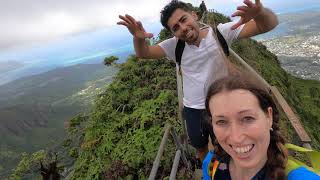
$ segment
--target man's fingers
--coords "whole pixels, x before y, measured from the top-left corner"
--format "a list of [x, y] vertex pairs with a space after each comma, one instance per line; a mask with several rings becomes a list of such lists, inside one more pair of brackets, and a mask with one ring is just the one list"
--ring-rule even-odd
[[129, 19], [121, 15], [119, 15], [120, 20], [121, 19], [128, 24], [132, 24], [130, 20], [129, 22]]
[[137, 21], [137, 24], [139, 28], [140, 29], [144, 31], [145, 31], [145, 30], [141, 22], [139, 21]]
[[152, 38], [154, 34], [145, 32], [145, 31], [141, 22], [140, 21], [136, 21], [133, 17], [127, 14], [125, 16], [119, 15], [119, 18], [123, 20], [124, 21], [120, 21], [116, 23], [119, 25], [123, 25], [127, 27], [133, 36], [135, 36], [141, 38]]
[[231, 27], [231, 30], [235, 30], [236, 29], [243, 24], [243, 18], [241, 18], [238, 22]]
[[145, 32], [144, 35], [146, 38], [152, 38], [153, 36], [153, 34], [151, 33], [147, 33], [144, 28], [141, 22], [139, 21], [137, 21], [137, 26], [138, 24], [139, 29]]
[[139, 26], [139, 29], [145, 32], [144, 35], [146, 38], [152, 38], [153, 36], [153, 34], [151, 33], [147, 33], [144, 28], [141, 22], [142, 21], [137, 21], [137, 25]]
[[255, 0], [255, 3], [256, 5], [261, 4], [260, 0]]
[[246, 11], [248, 10], [248, 7], [246, 6], [239, 6], [238, 5], [237, 10]]
[[251, 2], [253, 1], [248, 0], [244, 0], [243, 3], [246, 4], [249, 8], [253, 8], [255, 5], [255, 4]]
[[231, 15], [231, 17], [240, 16], [244, 16], [246, 14], [245, 11], [239, 10], [237, 11]]
[[128, 17], [128, 19], [132, 24], [137, 25], [137, 23], [135, 19], [131, 16], [127, 14], [125, 15], [127, 19]]
[[127, 27], [129, 26], [128, 23], [124, 22], [125, 21], [121, 21], [116, 23], [119, 25], [123, 25]]

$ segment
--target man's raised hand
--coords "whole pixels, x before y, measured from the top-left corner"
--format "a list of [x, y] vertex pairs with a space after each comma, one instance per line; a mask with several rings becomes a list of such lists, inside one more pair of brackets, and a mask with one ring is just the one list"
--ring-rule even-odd
[[244, 0], [243, 3], [247, 5], [245, 6], [239, 6], [237, 7], [237, 11], [231, 15], [232, 17], [239, 16], [241, 17], [239, 21], [234, 25], [230, 28], [233, 30], [237, 28], [243, 24], [247, 23], [248, 22], [252, 19], [256, 17], [263, 10], [263, 6], [260, 0], [255, 0], [255, 4], [253, 3], [249, 0]]
[[151, 33], [147, 33], [143, 27], [141, 22], [140, 21], [136, 21], [133, 17], [127, 14], [125, 16], [119, 15], [119, 17], [122, 21], [117, 22], [118, 25], [123, 25], [127, 27], [129, 31], [134, 37], [134, 38], [143, 39], [148, 38], [152, 38], [153, 36], [153, 34]]

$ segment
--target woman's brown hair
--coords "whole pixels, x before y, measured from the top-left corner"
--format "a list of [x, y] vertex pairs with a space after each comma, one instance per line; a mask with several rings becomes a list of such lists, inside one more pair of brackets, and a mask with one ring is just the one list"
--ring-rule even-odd
[[[285, 140], [281, 134], [278, 123], [279, 123], [279, 112], [272, 98], [267, 90], [258, 82], [254, 80], [249, 76], [245, 74], [237, 75], [231, 75], [216, 81], [210, 86], [207, 95], [205, 104], [208, 115], [211, 121], [211, 113], [209, 107], [209, 102], [211, 98], [216, 94], [223, 91], [230, 91], [238, 89], [242, 89], [250, 91], [258, 100], [260, 108], [266, 113], [268, 112], [268, 108], [271, 107], [273, 111], [272, 112], [273, 119], [272, 130], [270, 130], [270, 143], [267, 152], [268, 159], [265, 165], [266, 172], [267, 176], [271, 179], [286, 179], [285, 168], [288, 157], [288, 153], [284, 145], [285, 144]], [[216, 140], [214, 143], [215, 153], [219, 156], [223, 158], [229, 156], [222, 148]]]

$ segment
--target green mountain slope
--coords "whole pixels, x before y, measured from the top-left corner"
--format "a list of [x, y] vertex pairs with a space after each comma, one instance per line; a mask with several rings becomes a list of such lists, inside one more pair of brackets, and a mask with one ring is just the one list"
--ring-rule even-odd
[[75, 116], [77, 114], [83, 112], [88, 112], [92, 106], [95, 96], [112, 80], [112, 76], [118, 71], [113, 67], [106, 67], [102, 64], [80, 64], [73, 66], [57, 69], [41, 74], [20, 79], [4, 85], [0, 86], [0, 135], [1, 139], [0, 146], [0, 179], [8, 175], [11, 171], [19, 163], [21, 152], [32, 152], [49, 147], [63, 141], [65, 133], [64, 122]]
[[[165, 59], [157, 60], [143, 60], [137, 61], [136, 57], [130, 57], [126, 63], [121, 66], [119, 72], [110, 86], [106, 90], [105, 94], [97, 99], [95, 106], [90, 116], [87, 120], [87, 125], [84, 131], [84, 135], [83, 142], [70, 149], [72, 154], [75, 150], [77, 159], [74, 165], [74, 179], [85, 178], [93, 179], [103, 177], [110, 179], [116, 173], [123, 173], [122, 175], [132, 174], [132, 176], [143, 177], [150, 169], [163, 133], [163, 127], [167, 121], [179, 127], [181, 125], [176, 120], [177, 108], [177, 96], [175, 90], [175, 64]], [[80, 120], [77, 118], [71, 121], [71, 136], [78, 137], [78, 135], [83, 133], [74, 129], [80, 124], [72, 123]], [[172, 152], [168, 152], [172, 158]]]

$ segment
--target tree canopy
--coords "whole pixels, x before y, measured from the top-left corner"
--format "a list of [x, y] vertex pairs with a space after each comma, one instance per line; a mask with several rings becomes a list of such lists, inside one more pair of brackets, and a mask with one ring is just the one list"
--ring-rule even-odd
[[118, 57], [114, 56], [108, 56], [110, 57], [106, 57], [104, 60], [104, 65], [109, 66], [113, 64], [113, 63], [119, 59]]

